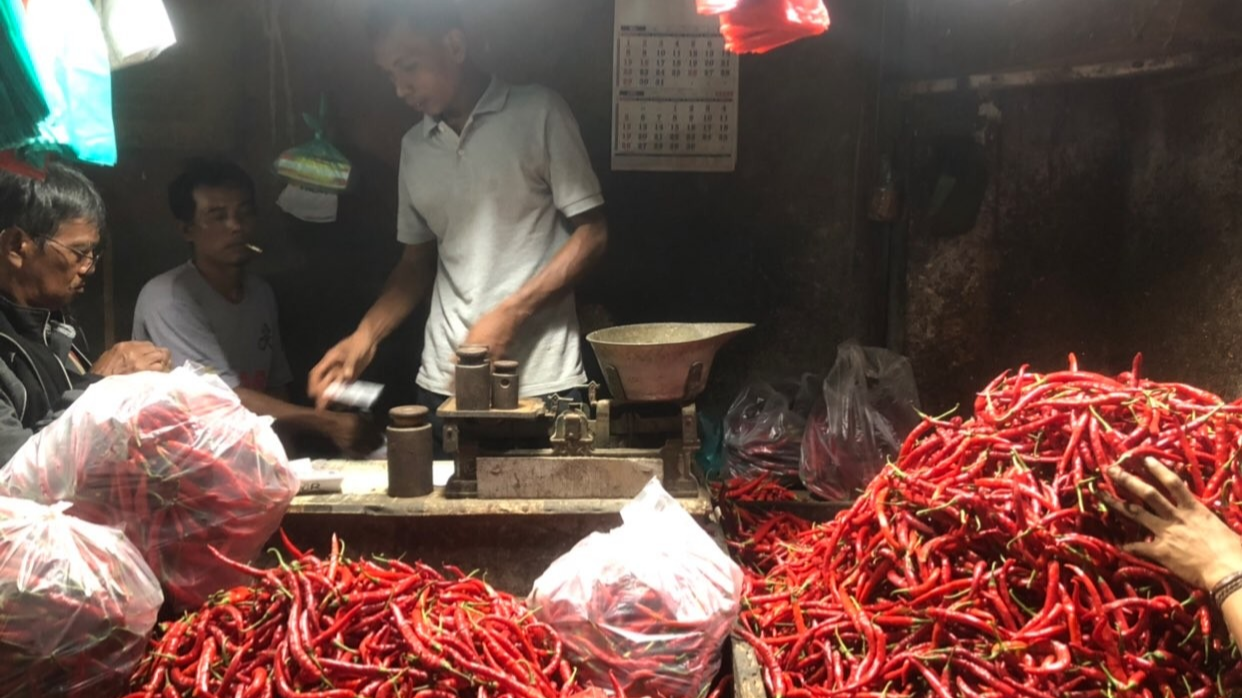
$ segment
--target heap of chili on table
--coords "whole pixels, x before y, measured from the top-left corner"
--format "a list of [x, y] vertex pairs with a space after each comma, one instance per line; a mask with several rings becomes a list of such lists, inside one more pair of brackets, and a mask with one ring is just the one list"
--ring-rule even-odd
[[[1236, 461], [1242, 440], [1242, 407], [1186, 385], [1141, 379], [1138, 368], [1114, 378], [1078, 370], [1072, 356], [1070, 370], [1042, 375], [1021, 370], [998, 377], [979, 394], [972, 420], [927, 418], [906, 440], [896, 462], [886, 467], [849, 509], [827, 524], [815, 526], [783, 513], [763, 519], [725, 505], [734, 551], [749, 567], [740, 634], [756, 649], [769, 694], [775, 698], [819, 698], [827, 696], [995, 696], [1031, 698], [1106, 696], [1218, 696], [1242, 687], [1242, 661], [1204, 592], [1192, 590], [1162, 569], [1119, 548], [1121, 543], [1143, 538], [1143, 531], [1104, 508], [1097, 492], [1116, 493], [1105, 469], [1114, 464], [1143, 475], [1141, 459], [1153, 456], [1179, 473], [1197, 497], [1242, 533], [1242, 483]], [[758, 483], [752, 491], [773, 499], [770, 488]]]

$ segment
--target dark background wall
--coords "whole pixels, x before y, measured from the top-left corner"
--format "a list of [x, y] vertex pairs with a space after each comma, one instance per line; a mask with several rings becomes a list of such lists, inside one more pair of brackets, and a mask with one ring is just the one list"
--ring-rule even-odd
[[[544, 82], [564, 95], [576, 114], [608, 202], [611, 237], [608, 258], [579, 293], [586, 324], [656, 321], [752, 321], [760, 327], [723, 354], [708, 401], [727, 402], [747, 371], [792, 373], [830, 364], [837, 341], [851, 336], [881, 342], [883, 269], [876, 237], [865, 234], [860, 187], [872, 171], [881, 4], [868, 0], [841, 0], [833, 5], [834, 28], [828, 35], [741, 62], [738, 168], [731, 174], [612, 173], [609, 169], [612, 0], [463, 0], [475, 54], [483, 65], [514, 82]], [[121, 166], [94, 173], [112, 205], [113, 266], [109, 274], [116, 336], [128, 337], [134, 300], [144, 280], [186, 258], [163, 203], [163, 188], [180, 160], [199, 152], [220, 153], [244, 162], [260, 182], [266, 252], [258, 269], [272, 280], [281, 303], [282, 326], [295, 372], [305, 372], [331, 343], [348, 333], [372, 301], [399, 249], [394, 237], [396, 167], [401, 134], [419, 118], [396, 100], [385, 78], [374, 67], [362, 27], [364, 3], [318, 0], [207, 3], [173, 0], [168, 3], [181, 43], [154, 63], [117, 73], [115, 95], [121, 139]], [[267, 168], [279, 151], [308, 136], [298, 113], [315, 108], [321, 91], [329, 97], [336, 124], [335, 139], [356, 167], [358, 188], [341, 199], [340, 219], [333, 225], [309, 225], [280, 214], [273, 203], [280, 187]], [[394, 399], [409, 391], [421, 337], [420, 317], [385, 347], [372, 374], [395, 388]], [[102, 299], [88, 298], [82, 315], [89, 317]], [[106, 324], [89, 327], [102, 338]]]
[[1205, 0], [1127, 3], [1064, 1], [998, 3], [975, 0], [924, 0], [910, 4], [909, 77], [939, 78], [1050, 67], [1193, 56], [1200, 68], [1122, 80], [1078, 81], [989, 92], [977, 89], [907, 101], [909, 181], [909, 257], [904, 349], [911, 357], [929, 410], [973, 405], [974, 392], [1003, 370], [1027, 363], [1040, 372], [1065, 367], [1067, 354], [1075, 351], [1083, 368], [1108, 373], [1128, 369], [1137, 351], [1144, 353], [1146, 372], [1157, 379], [1190, 381], [1235, 399], [1242, 391], [1237, 337], [1242, 327], [1237, 251], [1242, 123], [1233, 116], [1239, 106], [1238, 38], [1242, 35], [1242, 5]]
[[[1238, 243], [1242, 88], [1236, 62], [1154, 77], [897, 99], [902, 80], [1190, 54], [1218, 59], [1242, 39], [1242, 3], [1225, 0], [1053, 0], [834, 0], [829, 34], [742, 61], [738, 169], [730, 174], [613, 173], [608, 169], [612, 0], [462, 0], [480, 62], [509, 80], [548, 83], [570, 101], [604, 186], [612, 235], [608, 258], [579, 294], [586, 325], [667, 320], [744, 320], [760, 327], [725, 351], [706, 401], [725, 405], [747, 373], [794, 374], [830, 366], [839, 340], [884, 343], [890, 270], [906, 289], [896, 307], [897, 347], [911, 357], [929, 410], [970, 404], [974, 391], [1001, 370], [1028, 362], [1038, 370], [1057, 369], [1074, 350], [1087, 368], [1121, 371], [1141, 349], [1153, 376], [1190, 381], [1235, 397], [1240, 393], [1242, 287]], [[93, 340], [128, 337], [134, 300], [143, 282], [186, 258], [163, 203], [163, 188], [185, 156], [223, 154], [247, 164], [260, 184], [266, 250], [258, 269], [272, 280], [282, 305], [282, 325], [295, 371], [305, 372], [330, 344], [350, 330], [375, 296], [399, 250], [392, 236], [399, 137], [418, 118], [399, 103], [372, 62], [362, 30], [363, 2], [320, 0], [209, 3], [169, 0], [181, 43], [154, 63], [118, 72], [114, 84], [122, 163], [92, 173], [108, 196], [113, 249], [103, 280], [80, 308]], [[336, 123], [335, 140], [355, 164], [358, 187], [343, 199], [338, 223], [310, 226], [280, 214], [273, 203], [281, 185], [268, 172], [275, 154], [308, 136], [299, 112], [315, 109], [321, 91], [329, 97]], [[416, 318], [382, 350], [371, 375], [391, 385], [393, 400], [409, 397], [420, 342], [421, 318]], [[865, 220], [866, 204], [881, 154], [896, 156], [907, 216], [891, 231]], [[902, 240], [909, 256], [889, 269], [890, 243]]]

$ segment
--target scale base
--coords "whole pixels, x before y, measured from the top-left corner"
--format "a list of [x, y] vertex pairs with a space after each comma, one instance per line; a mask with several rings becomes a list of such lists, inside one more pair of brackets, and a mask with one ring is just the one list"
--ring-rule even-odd
[[462, 478], [455, 474], [448, 479], [445, 487], [444, 494], [447, 499], [473, 499], [478, 498], [478, 484], [477, 480], [470, 480]]

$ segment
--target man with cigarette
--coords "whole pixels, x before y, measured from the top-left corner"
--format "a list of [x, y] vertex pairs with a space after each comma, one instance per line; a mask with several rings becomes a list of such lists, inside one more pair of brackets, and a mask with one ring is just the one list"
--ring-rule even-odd
[[315, 434], [329, 439], [339, 450], [352, 454], [366, 454], [381, 445], [378, 431], [368, 419], [353, 413], [319, 411], [289, 403], [286, 391], [292, 377], [282, 346], [275, 295], [268, 283], [247, 271], [247, 266], [261, 251], [255, 241], [257, 216], [253, 181], [242, 168], [231, 162], [199, 159], [192, 161], [170, 184], [167, 198], [179, 230], [192, 249], [191, 260], [149, 281], [140, 292], [135, 311], [133, 337], [170, 349], [175, 365], [191, 361], [212, 371], [237, 392], [243, 404], [253, 412], [274, 417], [276, 430], [284, 435]]

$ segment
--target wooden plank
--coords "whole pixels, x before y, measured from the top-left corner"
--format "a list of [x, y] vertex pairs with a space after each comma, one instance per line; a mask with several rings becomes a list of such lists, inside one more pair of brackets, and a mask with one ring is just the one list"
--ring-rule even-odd
[[734, 683], [734, 698], [766, 698], [766, 692], [759, 663], [753, 648], [744, 640], [737, 637], [731, 639]]
[[443, 419], [501, 419], [533, 421], [546, 415], [545, 404], [542, 399], [532, 398], [520, 398], [518, 408], [511, 410], [457, 410], [456, 398], [450, 398], [437, 409], [437, 416]]
[[660, 478], [663, 473], [663, 460], [656, 457], [649, 457], [497, 456], [491, 457], [483, 456], [478, 459], [477, 481], [479, 497], [483, 499], [534, 499], [565, 498], [574, 499], [635, 497], [653, 478]]
[[[414, 498], [393, 498], [386, 495], [386, 461], [369, 461], [330, 460], [316, 463], [317, 467], [340, 471], [343, 477], [341, 494], [312, 494], [295, 497], [288, 511], [292, 515], [356, 515], [382, 517], [472, 517], [498, 515], [543, 516], [577, 516], [619, 513], [631, 498], [562, 499], [520, 500], [447, 499], [439, 486], [429, 496]], [[696, 497], [677, 499], [691, 515], [700, 519], [707, 516], [712, 508], [709, 492], [701, 486]]]
[[1203, 64], [1203, 58], [1196, 54], [1184, 54], [1169, 57], [1122, 61], [1055, 68], [1045, 68], [970, 75], [961, 77], [917, 81], [899, 85], [898, 95], [903, 98], [963, 91], [1009, 89], [1042, 85], [1060, 84], [1085, 81], [1127, 78], [1194, 68]]

